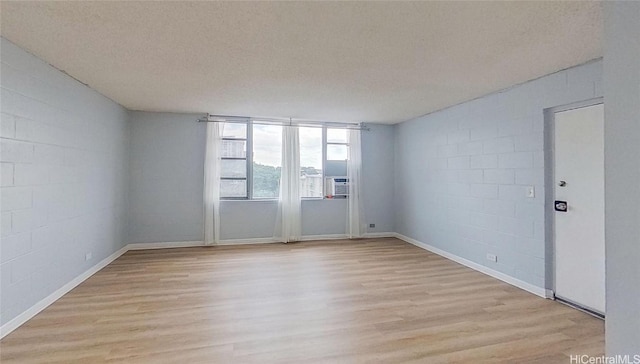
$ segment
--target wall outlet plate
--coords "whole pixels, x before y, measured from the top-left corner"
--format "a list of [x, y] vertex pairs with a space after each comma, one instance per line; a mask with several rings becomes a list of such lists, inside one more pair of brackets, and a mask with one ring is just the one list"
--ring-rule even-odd
[[535, 187], [533, 186], [528, 186], [527, 189], [527, 197], [530, 198], [535, 198]]
[[486, 255], [486, 259], [493, 262], [497, 262], [497, 255], [488, 253]]
[[92, 259], [92, 252], [89, 252], [85, 254], [85, 261], [88, 261]]

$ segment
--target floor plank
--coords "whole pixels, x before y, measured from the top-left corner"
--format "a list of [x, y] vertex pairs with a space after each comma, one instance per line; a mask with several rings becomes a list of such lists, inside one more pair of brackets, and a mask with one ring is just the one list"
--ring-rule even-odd
[[443, 258], [393, 238], [350, 241], [326, 241], [289, 244], [184, 248], [128, 252], [80, 285], [18, 329], [0, 341], [0, 362], [5, 363], [176, 363], [384, 363], [514, 363], [568, 363], [570, 354], [602, 355], [604, 350], [604, 326], [602, 321], [553, 301], [543, 299]]

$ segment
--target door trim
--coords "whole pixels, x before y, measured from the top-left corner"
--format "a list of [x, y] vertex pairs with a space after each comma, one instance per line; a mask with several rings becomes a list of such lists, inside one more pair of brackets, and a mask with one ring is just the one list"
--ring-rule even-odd
[[590, 315], [603, 320], [605, 319], [605, 315], [602, 313], [583, 306], [572, 301], [564, 298], [560, 296], [555, 296], [554, 294], [554, 300], [571, 307], [577, 309]]
[[601, 318], [605, 317], [604, 313], [586, 309], [579, 304], [559, 297], [555, 294], [556, 290], [555, 227], [554, 209], [555, 193], [555, 167], [554, 163], [555, 155], [555, 113], [566, 111], [597, 105], [604, 104], [604, 97], [596, 98], [554, 107], [544, 109], [544, 156], [545, 170], [544, 174], [545, 198], [545, 261], [550, 263], [546, 263], [545, 286], [550, 287], [554, 293], [554, 299]]

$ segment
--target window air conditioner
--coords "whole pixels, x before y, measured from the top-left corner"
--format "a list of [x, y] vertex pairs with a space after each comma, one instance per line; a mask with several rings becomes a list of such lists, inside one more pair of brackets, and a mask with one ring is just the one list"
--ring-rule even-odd
[[333, 198], [346, 198], [349, 194], [349, 182], [348, 178], [344, 177], [329, 177], [326, 181], [326, 197]]

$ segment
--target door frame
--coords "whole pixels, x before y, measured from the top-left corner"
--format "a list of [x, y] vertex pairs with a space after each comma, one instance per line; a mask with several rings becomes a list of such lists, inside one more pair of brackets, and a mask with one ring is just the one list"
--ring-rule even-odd
[[555, 114], [559, 112], [567, 111], [602, 104], [604, 104], [604, 97], [600, 97], [544, 109], [544, 158], [545, 168], [544, 175], [545, 197], [545, 252], [546, 270], [545, 287], [551, 287], [553, 299], [578, 309], [599, 318], [604, 319], [605, 315], [574, 303], [563, 300], [555, 296], [556, 288], [556, 269], [555, 238], [555, 212], [554, 208], [555, 192]]

